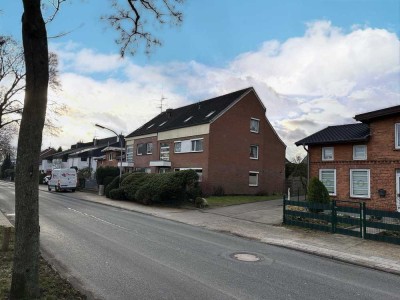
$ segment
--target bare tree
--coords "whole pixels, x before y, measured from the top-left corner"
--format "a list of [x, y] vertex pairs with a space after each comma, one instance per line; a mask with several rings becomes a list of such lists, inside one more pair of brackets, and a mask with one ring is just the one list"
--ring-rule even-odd
[[[19, 124], [22, 116], [23, 102], [21, 99], [25, 90], [25, 82], [26, 74], [23, 50], [22, 46], [10, 37], [0, 36], [0, 129], [11, 124]], [[58, 74], [58, 56], [54, 53], [49, 53], [49, 87], [56, 93], [61, 89], [61, 85]], [[55, 133], [57, 128], [54, 124], [54, 119], [66, 110], [66, 106], [58, 103], [53, 98], [48, 105], [50, 113], [46, 120], [46, 127], [50, 133]]]
[[[38, 275], [39, 245], [38, 182], [39, 171], [37, 167], [42, 139], [42, 133], [45, 121], [49, 81], [49, 59], [46, 27], [42, 12], [42, 0], [22, 0], [24, 11], [22, 17], [22, 31], [24, 55], [26, 70], [25, 96], [19, 134], [15, 185], [16, 211], [15, 227], [16, 235], [14, 254], [14, 260], [10, 299], [36, 299], [39, 295]], [[159, 40], [153, 37], [147, 26], [144, 15], [154, 19], [161, 24], [165, 23], [167, 18], [176, 24], [182, 22], [182, 14], [176, 10], [175, 4], [181, 4], [184, 0], [115, 0], [112, 5], [116, 12], [108, 17], [112, 25], [120, 34], [120, 38], [117, 42], [121, 47], [120, 51], [123, 56], [129, 48], [129, 53], [133, 53], [139, 42], [145, 40], [147, 52], [151, 46], [160, 44]], [[63, 0], [52, 0], [51, 3], [57, 12]]]

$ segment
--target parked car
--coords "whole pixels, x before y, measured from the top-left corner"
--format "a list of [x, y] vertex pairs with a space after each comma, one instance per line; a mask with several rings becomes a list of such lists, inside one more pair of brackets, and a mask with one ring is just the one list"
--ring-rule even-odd
[[48, 175], [44, 177], [43, 180], [43, 184], [48, 184], [49, 179], [50, 181], [51, 175]]

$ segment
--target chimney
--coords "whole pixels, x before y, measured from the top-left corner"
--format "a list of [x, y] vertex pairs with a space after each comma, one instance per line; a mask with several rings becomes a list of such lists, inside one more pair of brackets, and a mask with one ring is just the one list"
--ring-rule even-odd
[[166, 110], [166, 114], [169, 119], [172, 115], [172, 113], [173, 109], [170, 108]]

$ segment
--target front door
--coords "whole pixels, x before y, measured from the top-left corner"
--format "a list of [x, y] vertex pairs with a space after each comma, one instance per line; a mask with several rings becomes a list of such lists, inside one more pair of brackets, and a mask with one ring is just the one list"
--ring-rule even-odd
[[397, 169], [396, 172], [396, 197], [397, 211], [400, 212], [400, 169]]

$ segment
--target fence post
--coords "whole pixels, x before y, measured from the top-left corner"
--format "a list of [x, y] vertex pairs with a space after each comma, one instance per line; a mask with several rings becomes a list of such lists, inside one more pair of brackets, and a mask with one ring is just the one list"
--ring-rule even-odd
[[366, 203], [364, 202], [362, 202], [362, 223], [361, 221], [362, 225], [361, 225], [362, 227], [362, 238], [366, 239]]
[[336, 229], [336, 210], [335, 208], [336, 204], [336, 200], [332, 200], [331, 203], [331, 232], [334, 233], [335, 233]]
[[285, 214], [286, 208], [286, 195], [283, 195], [283, 224], [287, 223], [286, 222], [286, 218]]

